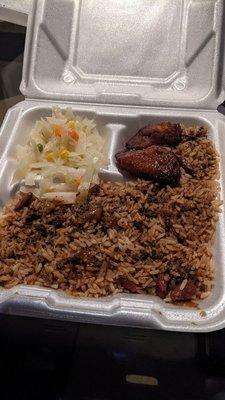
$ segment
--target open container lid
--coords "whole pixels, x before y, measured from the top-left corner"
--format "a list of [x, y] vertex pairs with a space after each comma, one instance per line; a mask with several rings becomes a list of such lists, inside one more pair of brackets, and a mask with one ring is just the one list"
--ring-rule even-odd
[[34, 0], [28, 27], [23, 76], [21, 87], [22, 93], [29, 98], [81, 102], [127, 105], [216, 109], [223, 99], [224, 92], [223, 83], [224, 54], [223, 31], [224, 0], [91, 0]]
[[31, 98], [80, 102], [127, 104], [127, 105], [215, 109], [223, 99], [223, 62], [224, 58], [223, 27], [224, 0], [97, 0], [34, 0], [31, 12], [28, 30], [23, 78], [21, 90], [24, 95]]

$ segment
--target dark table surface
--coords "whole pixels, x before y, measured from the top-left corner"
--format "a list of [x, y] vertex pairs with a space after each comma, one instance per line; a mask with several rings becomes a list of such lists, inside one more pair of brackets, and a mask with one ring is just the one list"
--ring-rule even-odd
[[[121, 399], [186, 400], [200, 399], [220, 400], [225, 399], [225, 330], [208, 334], [193, 334], [166, 332], [161, 331], [80, 324], [50, 320], [38, 319], [0, 315], [0, 322], [1, 361], [0, 365], [1, 387], [0, 399], [5, 400], [17, 399], [26, 400], [31, 399], [54, 400], [58, 399], [69, 400], [75, 399], [90, 400], [102, 399], [113, 400]], [[137, 378], [150, 377], [147, 385], [137, 383]], [[137, 376], [133, 378], [135, 383], [128, 383], [132, 374]]]
[[[225, 400], [225, 330], [208, 334], [190, 334], [83, 324], [12, 316], [0, 315], [0, 341], [1, 345], [0, 360], [0, 377], [1, 381], [0, 400], [55, 400], [59, 399], [68, 400], [76, 399], [89, 400], [103, 399], [108, 400], [126, 399], [189, 400]], [[0, 124], [7, 109], [23, 98], [19, 91], [21, 76], [25, 35], [25, 28], [2, 22], [0, 22]], [[219, 111], [224, 113], [224, 107], [220, 106]]]

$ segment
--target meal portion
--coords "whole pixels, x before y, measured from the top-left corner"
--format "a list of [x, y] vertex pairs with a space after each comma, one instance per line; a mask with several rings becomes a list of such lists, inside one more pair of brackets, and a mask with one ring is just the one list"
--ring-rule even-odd
[[[115, 155], [118, 168], [126, 173], [128, 178], [124, 183], [89, 180], [89, 186], [83, 201], [77, 201], [79, 194], [79, 187], [75, 187], [76, 197], [74, 201], [57, 202], [50, 197], [43, 199], [43, 191], [26, 190], [15, 197], [5, 208], [0, 220], [0, 284], [6, 288], [22, 283], [61, 289], [74, 296], [97, 297], [124, 292], [155, 295], [168, 302], [182, 302], [208, 297], [213, 284], [213, 275], [212, 254], [215, 230], [220, 204], [218, 197], [218, 156], [212, 142], [207, 136], [207, 129], [203, 127], [185, 127], [179, 124], [163, 122], [157, 125], [148, 125], [127, 141], [125, 149]], [[56, 155], [62, 150], [55, 146]], [[31, 173], [31, 166], [29, 166], [27, 174]], [[129, 174], [137, 178], [130, 180]], [[76, 168], [84, 168], [80, 163]], [[56, 172], [59, 164], [55, 163]]]
[[176, 185], [179, 183], [181, 175], [179, 160], [173, 152], [166, 147], [153, 145], [149, 147], [142, 150], [130, 151], [124, 151], [116, 154], [117, 165], [123, 170], [127, 171], [132, 175], [149, 180], [153, 180], [165, 184]]
[[59, 107], [54, 107], [52, 113], [51, 117], [42, 118], [36, 122], [33, 128], [29, 134], [27, 144], [24, 146], [18, 145], [16, 150], [18, 163], [18, 169], [15, 175], [16, 180], [22, 180], [22, 191], [28, 191], [40, 198], [53, 199], [60, 200], [67, 203], [72, 203], [77, 200], [77, 196], [82, 199], [86, 196], [91, 183], [98, 183], [98, 170], [107, 164], [107, 152], [108, 154], [106, 135], [101, 136], [95, 122], [85, 117], [75, 116], [70, 108], [62, 112]]
[[181, 176], [181, 166], [188, 174], [193, 175], [191, 167], [187, 165], [183, 158], [170, 149], [168, 146], [175, 148], [178, 144], [186, 141], [195, 140], [199, 138], [207, 136], [207, 130], [203, 127], [193, 130], [187, 131], [186, 134], [182, 135], [182, 128], [180, 124], [173, 124], [169, 122], [164, 122], [157, 125], [149, 125], [139, 130], [126, 144], [127, 149], [116, 154], [116, 159], [118, 167], [129, 172], [131, 174], [138, 177], [159, 182], [163, 184], [177, 185], [179, 183]]

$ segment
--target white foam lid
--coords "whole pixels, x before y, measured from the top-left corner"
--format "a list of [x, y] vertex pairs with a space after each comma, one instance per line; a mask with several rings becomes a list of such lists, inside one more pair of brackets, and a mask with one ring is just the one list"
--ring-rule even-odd
[[223, 34], [224, 0], [71, 0], [35, 0], [28, 23], [25, 57], [21, 91], [26, 97], [40, 99], [143, 106], [215, 109], [223, 99], [224, 92], [223, 83], [223, 71], [224, 47], [222, 42]]

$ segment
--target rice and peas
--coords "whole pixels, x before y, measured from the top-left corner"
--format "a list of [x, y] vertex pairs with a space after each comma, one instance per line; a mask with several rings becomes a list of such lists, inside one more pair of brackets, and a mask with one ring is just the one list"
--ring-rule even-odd
[[[158, 279], [162, 275], [168, 287], [166, 301], [171, 301], [170, 293], [179, 283], [182, 290], [188, 282], [193, 282], [197, 290], [195, 298], [206, 298], [212, 289], [214, 273], [212, 257], [215, 230], [219, 211], [218, 188], [218, 156], [211, 140], [206, 137], [181, 143], [176, 148], [175, 152], [189, 164], [195, 173], [193, 178], [183, 170], [180, 185], [176, 187], [162, 187], [157, 183], [138, 179], [122, 183], [98, 181], [98, 169], [107, 164], [107, 146], [104, 139], [99, 134], [94, 121], [75, 117], [68, 110], [65, 114], [58, 110], [53, 111], [53, 116], [38, 122], [32, 131], [26, 149], [31, 149], [29, 161], [20, 164], [19, 177], [25, 181], [21, 191], [28, 192], [27, 203], [20, 208], [18, 204], [18, 197], [5, 206], [0, 222], [0, 284], [7, 289], [21, 283], [44, 286], [63, 290], [74, 296], [97, 297], [124, 292], [155, 294]], [[17, 154], [21, 161], [25, 158], [24, 148], [20, 147]], [[196, 129], [183, 127], [183, 134], [191, 130]], [[65, 204], [54, 201], [61, 198]], [[81, 136], [83, 141], [79, 143]]]

